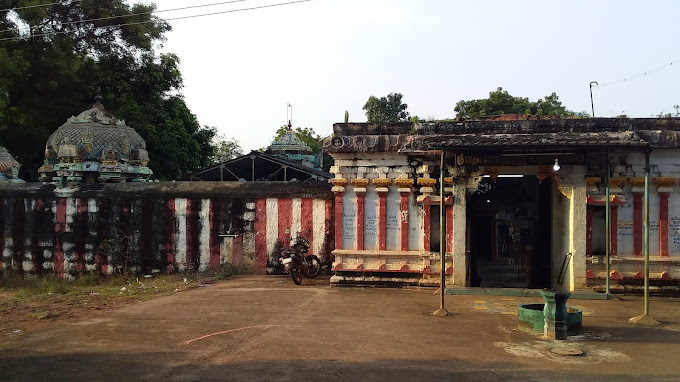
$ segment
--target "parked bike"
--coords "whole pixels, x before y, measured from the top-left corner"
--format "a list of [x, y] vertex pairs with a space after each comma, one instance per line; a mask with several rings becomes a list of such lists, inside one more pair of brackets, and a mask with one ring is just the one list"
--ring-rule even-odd
[[309, 278], [313, 278], [317, 276], [321, 267], [321, 264], [318, 257], [308, 253], [310, 246], [309, 242], [301, 236], [298, 236], [291, 248], [284, 248], [281, 252], [280, 262], [284, 267], [286, 271], [290, 274], [291, 278], [296, 285], [300, 285], [302, 282], [302, 276]]

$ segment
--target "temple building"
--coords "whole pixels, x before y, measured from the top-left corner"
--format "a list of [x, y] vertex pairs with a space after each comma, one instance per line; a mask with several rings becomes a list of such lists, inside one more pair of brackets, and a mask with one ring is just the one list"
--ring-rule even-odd
[[[336, 123], [333, 135], [324, 140], [324, 150], [334, 158], [332, 185], [335, 196], [335, 258], [333, 282], [396, 282], [420, 285], [439, 285], [442, 248], [446, 254], [444, 267], [447, 283], [460, 286], [577, 289], [592, 287], [598, 289], [611, 282], [612, 288], [633, 289], [642, 284], [644, 273], [645, 236], [649, 239], [650, 279], [654, 288], [678, 287], [680, 279], [680, 125], [679, 118], [578, 118], [570, 119], [507, 115], [494, 118], [426, 123]], [[644, 218], [645, 177], [648, 185], [649, 219]], [[440, 212], [443, 204], [444, 241], [440, 240]]]
[[80, 184], [87, 184], [111, 182], [147, 182], [153, 173], [148, 167], [149, 158], [145, 142], [137, 132], [106, 110], [102, 104], [102, 97], [98, 95], [95, 103], [91, 108], [71, 117], [50, 136], [46, 144], [44, 163], [39, 170], [39, 179], [44, 182], [52, 182], [61, 187], [74, 187]]
[[321, 169], [321, 154], [315, 154], [310, 147], [299, 139], [289, 126], [286, 132], [274, 141], [264, 152], [254, 151], [236, 158], [182, 175], [182, 180], [199, 181], [286, 181], [327, 180], [333, 176]]
[[0, 182], [24, 182], [18, 176], [20, 165], [11, 155], [6, 148], [0, 146]]

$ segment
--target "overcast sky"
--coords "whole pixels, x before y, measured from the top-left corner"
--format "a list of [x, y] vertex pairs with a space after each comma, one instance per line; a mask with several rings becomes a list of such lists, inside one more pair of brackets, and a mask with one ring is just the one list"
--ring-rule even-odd
[[[174, 21], [163, 51], [176, 53], [180, 57], [186, 102], [201, 124], [215, 126], [226, 136], [236, 138], [247, 151], [269, 145], [276, 129], [286, 123], [286, 104], [293, 105], [293, 127], [311, 127], [323, 137], [332, 133], [332, 123], [342, 122], [347, 109], [351, 121], [366, 121], [362, 106], [370, 95], [384, 96], [391, 92], [401, 92], [412, 116], [441, 119], [454, 117], [453, 107], [458, 100], [483, 98], [500, 86], [512, 94], [536, 100], [555, 91], [568, 109], [590, 112], [589, 82], [597, 80], [601, 86], [593, 88], [595, 115], [608, 117], [624, 114], [635, 117], [651, 117], [680, 103], [680, 1], [583, 1], [315, 0], [305, 3]], [[239, 3], [157, 14], [163, 19], [285, 2], [289, 0], [246, 0]], [[219, 0], [156, 0], [158, 10], [217, 2]], [[673, 62], [672, 66], [624, 81], [602, 86]]]

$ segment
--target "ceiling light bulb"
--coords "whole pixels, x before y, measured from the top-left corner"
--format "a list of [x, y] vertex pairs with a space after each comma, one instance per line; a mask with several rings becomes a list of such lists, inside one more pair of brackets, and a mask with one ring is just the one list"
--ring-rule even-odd
[[561, 167], [559, 163], [557, 158], [556, 157], [555, 162], [553, 168], [553, 169], [555, 172], [559, 171]]

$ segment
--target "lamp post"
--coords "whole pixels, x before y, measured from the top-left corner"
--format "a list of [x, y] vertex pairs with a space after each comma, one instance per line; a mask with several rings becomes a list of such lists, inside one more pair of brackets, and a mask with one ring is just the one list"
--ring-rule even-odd
[[598, 85], [599, 85], [598, 82], [594, 81], [591, 81], [589, 85], [590, 91], [591, 104], [592, 116], [595, 117], [594, 110], [594, 105], [593, 101], [592, 88], [593, 84]]

